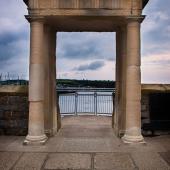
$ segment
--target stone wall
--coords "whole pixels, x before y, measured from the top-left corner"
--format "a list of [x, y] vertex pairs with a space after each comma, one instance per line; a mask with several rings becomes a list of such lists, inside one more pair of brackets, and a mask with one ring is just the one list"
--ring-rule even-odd
[[150, 122], [150, 118], [149, 105], [149, 94], [142, 94], [141, 103], [141, 114], [142, 124], [145, 123], [149, 123]]
[[27, 87], [21, 86], [22, 87], [16, 86], [2, 86], [4, 87], [0, 87], [0, 135], [26, 135], [28, 130], [28, 102]]
[[[28, 92], [28, 87], [26, 86], [0, 86], [0, 135], [26, 135], [28, 130], [28, 115], [29, 111]], [[149, 104], [150, 98], [150, 94], [161, 93], [169, 93], [170, 95], [170, 85], [142, 85], [142, 98], [141, 102], [142, 124], [145, 123], [149, 123], [150, 121], [150, 108]]]

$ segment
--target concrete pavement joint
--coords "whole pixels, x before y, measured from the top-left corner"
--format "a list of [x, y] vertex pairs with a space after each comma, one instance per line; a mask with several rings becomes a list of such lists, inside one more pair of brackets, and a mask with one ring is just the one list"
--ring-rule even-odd
[[94, 161], [95, 153], [91, 153], [91, 170], [94, 170]]
[[133, 170], [139, 170], [139, 168], [136, 164], [131, 154], [132, 153], [128, 153], [130, 158], [132, 161], [135, 167], [135, 169]]
[[[170, 151], [166, 152], [158, 152], [158, 153], [163, 160], [170, 166], [170, 159], [169, 161], [170, 155]], [[166, 158], [164, 154], [168, 154], [169, 152], [168, 158]]]
[[16, 165], [24, 154], [24, 152], [21, 153], [21, 154], [14, 164], [10, 169], [11, 170], [13, 170]]
[[47, 153], [47, 155], [45, 159], [43, 164], [42, 165], [41, 170], [42, 170], [46, 169], [44, 168], [46, 163], [49, 158], [49, 154], [51, 153]]

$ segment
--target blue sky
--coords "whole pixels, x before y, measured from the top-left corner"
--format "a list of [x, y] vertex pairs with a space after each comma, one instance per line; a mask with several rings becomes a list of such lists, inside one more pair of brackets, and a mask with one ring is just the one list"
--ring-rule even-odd
[[[115, 80], [115, 33], [85, 33], [57, 33], [57, 72], [58, 78], [92, 79], [98, 79]], [[142, 72], [142, 83], [170, 83], [170, 9], [169, 11], [170, 4], [170, 0], [150, 0], [150, 1], [142, 13], [147, 16], [142, 24], [141, 31], [142, 44], [141, 57], [142, 64], [141, 68]], [[25, 5], [22, 0], [0, 0], [0, 72], [5, 76], [8, 72], [15, 77], [18, 75], [24, 78], [28, 78], [29, 52], [29, 23], [25, 20], [24, 15], [28, 13]]]

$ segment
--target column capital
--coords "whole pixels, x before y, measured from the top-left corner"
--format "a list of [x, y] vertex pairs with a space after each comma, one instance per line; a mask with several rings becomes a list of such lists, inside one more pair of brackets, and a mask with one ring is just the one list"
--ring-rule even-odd
[[35, 21], [39, 22], [43, 22], [44, 24], [45, 20], [45, 17], [43, 16], [35, 16], [25, 15], [25, 17], [28, 21], [28, 22], [32, 23], [30, 22], [35, 22]]
[[127, 23], [134, 22], [142, 23], [145, 18], [145, 15], [141, 15], [143, 16], [127, 16], [126, 19]]

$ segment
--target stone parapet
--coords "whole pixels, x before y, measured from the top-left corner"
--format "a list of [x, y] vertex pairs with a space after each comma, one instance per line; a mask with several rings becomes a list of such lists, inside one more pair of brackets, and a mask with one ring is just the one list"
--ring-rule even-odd
[[[28, 104], [29, 106], [28, 97], [28, 86], [7, 85], [2, 85], [4, 86], [0, 86], [0, 135], [26, 135], [28, 130], [28, 115], [29, 111]], [[150, 121], [149, 102], [149, 98], [150, 94], [159, 93], [170, 93], [170, 85], [168, 84], [142, 84], [142, 91], [141, 106], [142, 124], [145, 123], [149, 123]]]
[[26, 135], [28, 130], [28, 115], [29, 111], [28, 106], [28, 87], [26, 86], [0, 86], [0, 135]]

